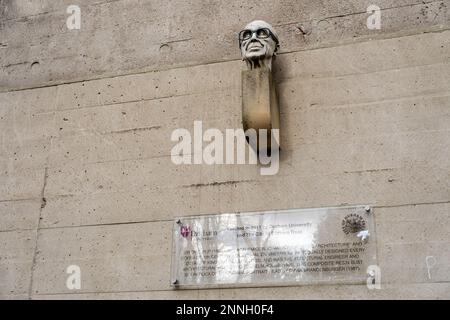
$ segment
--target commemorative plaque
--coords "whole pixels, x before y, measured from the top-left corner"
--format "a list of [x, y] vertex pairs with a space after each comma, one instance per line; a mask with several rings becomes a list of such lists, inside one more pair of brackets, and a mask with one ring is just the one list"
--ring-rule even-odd
[[366, 283], [368, 266], [377, 265], [373, 210], [366, 206], [350, 207], [299, 209], [259, 212], [197, 216], [180, 218], [175, 221], [173, 232], [172, 283], [176, 288], [242, 286], [316, 284], [321, 283]]

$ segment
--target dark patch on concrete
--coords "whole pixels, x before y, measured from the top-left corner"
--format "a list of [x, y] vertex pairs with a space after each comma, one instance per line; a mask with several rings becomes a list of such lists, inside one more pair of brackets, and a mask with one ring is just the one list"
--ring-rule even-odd
[[142, 131], [147, 131], [160, 129], [163, 126], [150, 126], [152, 127], [147, 127], [137, 128], [122, 130], [116, 131], [112, 131], [109, 133], [125, 133], [132, 132], [134, 133]]
[[201, 184], [194, 184], [182, 186], [185, 188], [194, 187], [198, 188], [199, 187], [217, 186], [224, 185], [230, 185], [247, 182], [252, 182], [255, 180], [243, 180], [239, 181], [232, 181], [216, 182], [204, 184], [200, 183]]
[[47, 203], [47, 201], [45, 197], [42, 197], [41, 202], [41, 209], [44, 209]]
[[10, 64], [2, 66], [4, 67], [2, 68], [7, 68], [15, 66], [24, 65], [25, 63], [25, 65], [29, 63], [30, 62], [20, 62], [18, 63]]
[[344, 171], [344, 173], [365, 173], [382, 172], [387, 172], [392, 171], [395, 169], [393, 168], [387, 168], [383, 169], [371, 169], [367, 170], [351, 171]]

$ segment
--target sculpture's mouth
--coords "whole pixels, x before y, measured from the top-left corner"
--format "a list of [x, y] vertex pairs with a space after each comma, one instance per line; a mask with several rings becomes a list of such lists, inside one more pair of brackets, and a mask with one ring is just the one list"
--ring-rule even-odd
[[252, 42], [250, 42], [247, 46], [246, 50], [251, 52], [254, 51], [258, 51], [263, 48], [263, 46], [260, 42], [254, 41]]

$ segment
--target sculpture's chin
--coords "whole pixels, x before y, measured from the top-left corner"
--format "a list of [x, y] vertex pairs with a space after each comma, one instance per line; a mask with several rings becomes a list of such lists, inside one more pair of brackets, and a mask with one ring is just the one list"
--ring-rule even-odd
[[271, 69], [271, 63], [272, 55], [270, 50], [266, 46], [260, 47], [254, 46], [242, 51], [243, 55], [243, 60], [245, 60], [249, 69], [256, 69], [266, 67]]
[[263, 50], [256, 50], [254, 51], [250, 51], [246, 52], [246, 56], [245, 54], [246, 59], [253, 60], [261, 59], [265, 57], [265, 51]]

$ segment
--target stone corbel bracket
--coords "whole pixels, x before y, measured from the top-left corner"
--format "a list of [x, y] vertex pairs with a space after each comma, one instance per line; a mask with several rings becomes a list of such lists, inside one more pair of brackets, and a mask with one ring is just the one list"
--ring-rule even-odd
[[[280, 130], [280, 120], [277, 93], [270, 69], [266, 67], [242, 71], [242, 118], [243, 128], [246, 133], [248, 129], [255, 129], [257, 136], [256, 144], [247, 138], [250, 145], [255, 152], [266, 151], [269, 156], [274, 147], [278, 149], [280, 145], [272, 146], [273, 142], [279, 143], [279, 130], [276, 136], [277, 138], [272, 140], [273, 129]], [[261, 136], [267, 134], [266, 139]], [[261, 144], [261, 139], [265, 140]]]

